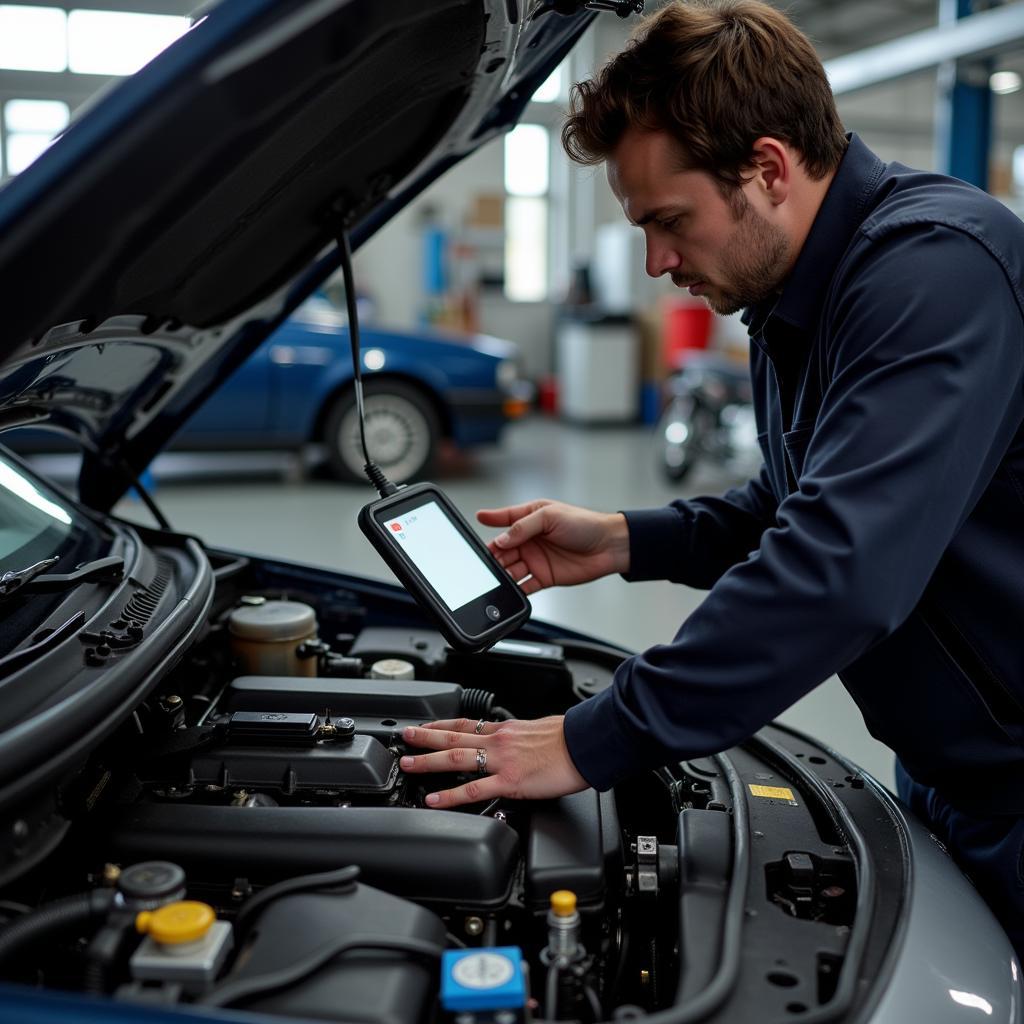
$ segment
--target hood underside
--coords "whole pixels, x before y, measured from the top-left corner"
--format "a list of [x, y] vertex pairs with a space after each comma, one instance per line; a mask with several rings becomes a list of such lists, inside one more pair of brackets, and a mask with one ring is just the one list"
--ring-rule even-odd
[[331, 245], [346, 230], [357, 246], [447, 167], [514, 122], [532, 92], [589, 22], [591, 14], [563, 17], [538, 4], [524, 17], [512, 0], [225, 0], [166, 52], [91, 108], [28, 170], [0, 192], [0, 274], [6, 294], [0, 328], [0, 428], [35, 421], [76, 435], [88, 452], [80, 488], [84, 499], [108, 507], [126, 483], [89, 481], [91, 459], [139, 472], [188, 416], [311, 289], [338, 266]]

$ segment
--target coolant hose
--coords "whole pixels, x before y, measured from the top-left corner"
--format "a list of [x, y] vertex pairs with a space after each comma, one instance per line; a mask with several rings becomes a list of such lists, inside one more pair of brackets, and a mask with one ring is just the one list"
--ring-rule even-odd
[[515, 717], [507, 709], [494, 705], [495, 695], [489, 691], [471, 688], [463, 688], [460, 705], [463, 716], [470, 718], [501, 720], [509, 720]]
[[0, 931], [0, 966], [23, 948], [55, 934], [102, 921], [105, 917], [115, 896], [114, 890], [98, 889], [64, 898], [42, 905], [34, 911], [13, 921]]
[[494, 694], [486, 690], [471, 688], [464, 688], [461, 695], [461, 710], [463, 715], [468, 718], [489, 718], [494, 701]]

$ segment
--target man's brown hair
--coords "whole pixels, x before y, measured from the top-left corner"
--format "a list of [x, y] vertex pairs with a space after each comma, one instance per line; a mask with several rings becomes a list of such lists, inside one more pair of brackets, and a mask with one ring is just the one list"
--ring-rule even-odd
[[570, 113], [562, 131], [562, 143], [571, 160], [591, 166], [607, 159], [629, 128], [667, 132], [679, 142], [686, 169], [706, 170], [720, 182], [726, 195], [744, 182], [742, 171], [751, 164], [753, 143], [762, 135], [777, 138], [799, 150], [805, 172], [818, 181], [838, 166], [847, 142], [823, 67], [807, 37], [780, 12], [757, 0], [676, 0], [641, 23], [626, 46], [595, 77], [573, 86]]

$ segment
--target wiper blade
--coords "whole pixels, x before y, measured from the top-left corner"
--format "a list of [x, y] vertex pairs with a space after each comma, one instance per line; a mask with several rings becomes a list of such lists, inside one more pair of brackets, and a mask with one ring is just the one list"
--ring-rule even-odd
[[59, 561], [59, 557], [54, 557], [42, 560], [21, 570], [4, 572], [0, 579], [0, 597], [5, 597], [13, 593], [44, 571]]
[[85, 583], [117, 582], [124, 577], [124, 559], [119, 555], [89, 561], [68, 574], [44, 574], [44, 570], [59, 562], [59, 557], [45, 559], [19, 571], [4, 573], [0, 580], [0, 601], [19, 592], [43, 593], [64, 591]]

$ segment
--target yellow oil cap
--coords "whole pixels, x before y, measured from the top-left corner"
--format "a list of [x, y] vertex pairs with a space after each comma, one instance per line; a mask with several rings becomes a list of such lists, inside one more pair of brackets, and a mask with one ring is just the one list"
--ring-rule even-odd
[[559, 917], [567, 917], [572, 915], [576, 910], [576, 906], [577, 898], [574, 892], [567, 890], [559, 890], [552, 893], [550, 897], [550, 906], [553, 913]]
[[177, 944], [195, 941], [204, 937], [215, 922], [215, 913], [209, 905], [196, 901], [178, 901], [166, 905], [154, 911], [143, 911], [137, 915], [135, 923], [137, 931], [143, 934], [149, 934], [156, 942], [164, 944]]

